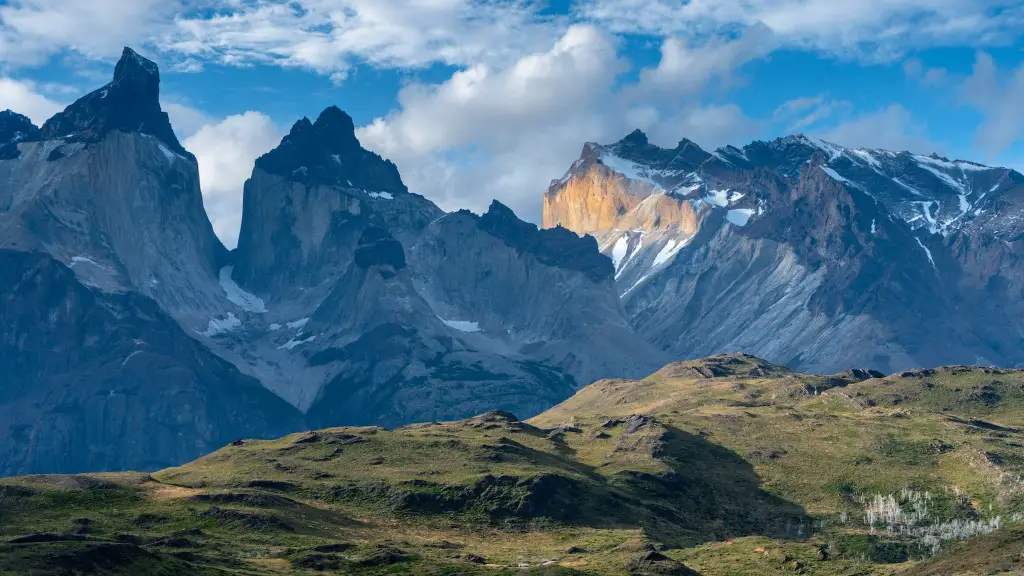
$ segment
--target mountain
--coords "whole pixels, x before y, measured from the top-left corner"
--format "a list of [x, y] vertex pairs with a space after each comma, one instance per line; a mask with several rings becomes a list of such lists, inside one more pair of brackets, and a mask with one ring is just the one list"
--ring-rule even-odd
[[77, 101], [36, 130], [26, 118], [9, 112], [0, 113], [0, 141], [5, 142], [0, 161], [0, 353], [0, 455], [0, 474], [121, 469], [155, 469], [196, 457], [237, 436], [270, 436], [305, 426], [301, 413], [198, 343], [191, 328], [212, 309], [226, 309], [230, 302], [218, 300], [217, 269], [229, 254], [216, 238], [203, 209], [195, 158], [179, 145], [158, 102], [159, 75], [154, 65], [127, 48], [116, 68], [113, 82]]
[[[351, 118], [336, 107], [328, 107], [312, 122], [305, 118], [295, 123], [278, 147], [258, 159], [245, 188], [241, 234], [225, 275], [258, 304], [235, 329], [210, 336], [210, 347], [305, 412], [316, 425], [347, 423], [394, 425], [425, 419], [457, 418], [498, 406], [531, 414], [542, 411], [589, 380], [606, 374], [639, 375], [664, 362], [664, 356], [635, 336], [615, 295], [607, 262], [592, 239], [582, 239], [567, 231], [540, 231], [497, 202], [482, 217], [463, 212], [447, 215], [426, 198], [407, 190], [395, 165], [359, 145]], [[564, 306], [571, 298], [579, 305]]]
[[845, 148], [802, 135], [707, 152], [686, 139], [670, 150], [653, 145], [637, 130], [612, 146], [589, 143], [562, 179], [553, 182], [544, 196], [544, 226], [560, 225], [597, 238], [602, 252], [613, 259], [618, 290], [632, 324], [643, 337], [676, 357], [697, 357], [718, 352], [743, 350], [804, 371], [831, 372], [854, 366], [869, 366], [886, 371], [959, 362], [1014, 366], [1024, 364], [1018, 319], [1024, 311], [1022, 248], [1024, 176], [1012, 170], [904, 152]]
[[218, 271], [228, 254], [215, 235], [203, 207], [196, 159], [180, 146], [159, 103], [159, 74], [155, 65], [126, 47], [110, 83], [76, 101], [35, 131], [22, 120], [15, 139], [0, 134], [0, 139], [17, 140], [15, 153], [0, 161], [0, 248], [42, 252], [72, 267], [80, 282], [107, 292], [136, 292], [158, 301], [164, 309], [190, 329], [205, 324], [211, 310], [224, 314], [231, 304], [219, 296]]
[[[16, 264], [2, 293], [12, 322], [0, 328], [0, 358], [18, 359], [4, 370], [0, 454], [9, 454], [7, 473], [150, 469], [184, 461], [239, 435], [262, 437], [311, 426], [370, 424], [394, 426], [421, 420], [460, 418], [495, 407], [535, 415], [599, 376], [640, 376], [666, 361], [665, 355], [636, 336], [615, 293], [611, 267], [594, 242], [563, 229], [539, 230], [497, 202], [486, 215], [446, 214], [426, 198], [407, 190], [395, 164], [360, 146], [351, 117], [330, 106], [313, 121], [302, 117], [275, 148], [257, 159], [244, 189], [242, 225], [237, 249], [228, 252], [217, 239], [203, 207], [196, 158], [181, 146], [159, 101], [158, 66], [126, 47], [109, 84], [84, 96], [39, 127], [12, 111], [0, 112], [0, 249]], [[137, 441], [143, 435], [152, 440], [151, 451]]]
[[[0, 571], [54, 573], [61, 569], [90, 574], [256, 574], [337, 572], [358, 575], [384, 574], [749, 575], [948, 574], [1013, 573], [1020, 561], [1023, 371], [958, 366], [885, 375], [864, 369], [823, 376], [801, 373], [741, 353], [667, 365], [641, 380], [605, 379], [586, 387], [560, 405], [527, 421], [497, 410], [462, 420], [416, 424], [389, 430], [373, 426], [329, 428], [266, 440], [239, 440], [197, 461], [152, 473], [33, 476], [0, 480], [0, 513], [6, 542], [0, 543]], [[385, 234], [371, 232], [363, 239], [361, 261], [395, 268], [397, 252]]]

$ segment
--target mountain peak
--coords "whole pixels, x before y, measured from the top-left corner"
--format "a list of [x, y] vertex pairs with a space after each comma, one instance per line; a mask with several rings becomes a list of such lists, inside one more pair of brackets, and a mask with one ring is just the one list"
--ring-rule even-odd
[[478, 228], [499, 239], [506, 245], [516, 249], [519, 253], [532, 253], [542, 264], [561, 268], [581, 271], [594, 282], [604, 281], [612, 277], [614, 270], [610, 260], [599, 252], [596, 239], [588, 235], [581, 237], [569, 230], [560, 226], [552, 228], [540, 229], [534, 224], [520, 220], [511, 209], [495, 199], [485, 214], [480, 217], [477, 223]]
[[124, 47], [122, 54], [115, 68], [113, 83], [117, 85], [130, 84], [135, 86], [158, 97], [159, 93], [159, 83], [160, 79], [158, 66], [152, 61], [143, 57], [129, 47]]
[[408, 192], [394, 164], [378, 155], [363, 148], [356, 137], [353, 118], [336, 106], [330, 106], [323, 110], [313, 123], [306, 116], [297, 121], [275, 149], [257, 159], [256, 168], [311, 185], [333, 185], [377, 192], [401, 193]]
[[113, 80], [101, 88], [81, 98], [47, 121], [41, 129], [41, 137], [48, 140], [58, 139], [73, 142], [95, 143], [100, 141], [111, 131], [142, 133], [155, 137], [175, 152], [194, 159], [179, 143], [166, 113], [162, 111], [159, 99], [160, 71], [155, 63], [141, 56], [130, 48], [125, 47], [114, 71]]
[[28, 117], [9, 110], [0, 111], [0, 160], [17, 158], [20, 154], [17, 148], [17, 143], [39, 139], [39, 128], [34, 125]]
[[359, 143], [355, 136], [355, 128], [353, 120], [348, 114], [336, 106], [332, 105], [324, 109], [318, 117], [314, 125], [316, 129], [328, 134], [332, 135], [339, 139], [349, 139], [357, 144]]
[[647, 136], [641, 129], [636, 129], [620, 140], [617, 144], [625, 146], [630, 146], [643, 147], [648, 145], [649, 141]]

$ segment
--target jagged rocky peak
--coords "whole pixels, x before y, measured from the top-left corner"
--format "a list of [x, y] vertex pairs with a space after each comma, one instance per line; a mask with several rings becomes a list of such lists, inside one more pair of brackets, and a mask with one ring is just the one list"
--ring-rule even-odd
[[536, 225], [520, 220], [511, 209], [495, 199], [485, 214], [480, 217], [477, 224], [480, 229], [503, 241], [508, 246], [514, 248], [519, 252], [532, 254], [543, 264], [560, 268], [582, 271], [591, 281], [598, 282], [610, 279], [614, 273], [614, 269], [610, 261], [599, 252], [596, 239], [588, 235], [580, 236], [562, 226], [546, 229], [539, 229]]
[[0, 160], [16, 158], [20, 155], [17, 146], [19, 142], [35, 141], [39, 139], [40, 130], [25, 116], [8, 109], [0, 112]]
[[397, 168], [392, 162], [363, 148], [356, 137], [354, 122], [349, 115], [334, 105], [323, 110], [314, 123], [305, 117], [296, 122], [277, 148], [257, 159], [255, 168], [310, 185], [323, 185], [362, 189], [369, 192], [395, 194], [408, 192], [401, 178]]
[[110, 131], [137, 132], [153, 136], [173, 151], [194, 160], [193, 156], [182, 147], [171, 126], [168, 116], [161, 108], [159, 98], [160, 75], [157, 65], [126, 46], [115, 68], [113, 80], [101, 88], [81, 98], [47, 121], [42, 127], [41, 137], [48, 140], [59, 139], [71, 142], [93, 143], [102, 140]]
[[666, 171], [693, 170], [708, 159], [711, 155], [691, 140], [684, 138], [679, 141], [675, 148], [664, 148], [650, 142], [645, 133], [637, 129], [614, 144], [602, 147], [604, 152], [603, 156], [614, 156], [647, 166], [653, 169]]
[[641, 129], [636, 129], [620, 140], [616, 145], [623, 147], [631, 147], [644, 148], [649, 144], [649, 140], [646, 134]]
[[704, 184], [697, 170], [713, 156], [688, 139], [681, 140], [675, 148], [668, 149], [652, 144], [642, 131], [635, 130], [621, 140], [609, 145], [586, 143], [579, 159], [574, 162], [562, 179], [553, 181], [544, 197], [543, 228], [563, 226], [579, 234], [595, 233], [603, 244], [602, 234], [615, 229], [627, 230], [640, 229], [649, 232], [662, 229], [693, 228], [696, 213], [686, 198]]

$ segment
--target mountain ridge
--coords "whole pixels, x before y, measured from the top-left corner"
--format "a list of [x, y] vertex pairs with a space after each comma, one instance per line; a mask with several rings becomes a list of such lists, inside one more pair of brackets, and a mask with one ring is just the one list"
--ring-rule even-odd
[[[638, 375], [662, 360], [661, 354], [635, 337], [614, 294], [607, 263], [593, 242], [564, 231], [539, 230], [499, 204], [476, 219], [459, 246], [451, 237], [468, 231], [446, 225], [444, 212], [423, 196], [409, 192], [394, 164], [360, 145], [350, 116], [335, 106], [326, 107], [313, 121], [301, 118], [275, 148], [257, 159], [244, 187], [242, 225], [237, 248], [228, 252], [215, 236], [202, 202], [196, 158], [182, 149], [159, 102], [160, 78], [157, 65], [126, 47], [108, 84], [83, 96], [36, 130], [26, 118], [8, 112], [0, 117], [4, 154], [0, 164], [0, 248], [46, 255], [68, 268], [81, 289], [150, 300], [198, 345], [239, 371], [206, 381], [212, 393], [252, 378], [303, 415], [295, 421], [323, 426], [348, 422], [395, 425], [432, 417], [456, 418], [497, 406], [533, 415], [563, 398], [597, 374]], [[38, 407], [46, 417], [67, 409], [56, 391], [68, 376], [35, 357], [10, 377], [32, 382], [48, 396]], [[118, 347], [95, 360], [106, 364], [160, 362], [180, 351], [180, 334], [159, 344], [168, 348], [149, 356]], [[15, 324], [0, 329], [0, 342], [10, 352], [28, 328]], [[32, 430], [54, 439], [47, 449], [59, 453], [71, 439], [38, 427]], [[31, 471], [55, 454], [43, 453], [20, 461], [18, 471]], [[149, 321], [147, 308], [123, 308], [126, 323]], [[152, 456], [163, 463], [180, 459], [193, 453], [159, 449]], [[468, 273], [446, 255], [463, 249], [474, 267]], [[461, 278], [458, 300], [432, 289]], [[214, 434], [231, 434], [241, 422], [216, 421]], [[44, 334], [55, 342], [73, 339], [51, 325]], [[206, 424], [195, 420], [190, 435], [210, 436]], [[12, 415], [0, 421], [0, 430], [21, 425]], [[133, 461], [111, 461], [97, 467], [125, 468]], [[186, 405], [168, 406], [169, 412], [191, 413]], [[66, 326], [87, 326], [89, 318], [77, 318]], [[131, 410], [149, 399], [131, 397]], [[146, 457], [130, 450], [126, 458]]]
[[[593, 234], [615, 265], [618, 288], [634, 326], [647, 339], [684, 358], [737, 349], [748, 350], [795, 367], [826, 372], [861, 363], [885, 370], [957, 360], [1020, 365], [1024, 360], [997, 341], [1020, 341], [1020, 335], [990, 302], [1022, 304], [1013, 287], [1021, 285], [1021, 249], [1012, 239], [1019, 235], [1024, 177], [1012, 170], [934, 156], [845, 148], [799, 134], [737, 148], [724, 146], [709, 154], [684, 138], [674, 150], [653, 146], [642, 132], [636, 131], [612, 145], [586, 144], [577, 162], [544, 193], [544, 226], [565, 225], [579, 234]], [[949, 343], [914, 327], [923, 318], [932, 317], [952, 336]]]

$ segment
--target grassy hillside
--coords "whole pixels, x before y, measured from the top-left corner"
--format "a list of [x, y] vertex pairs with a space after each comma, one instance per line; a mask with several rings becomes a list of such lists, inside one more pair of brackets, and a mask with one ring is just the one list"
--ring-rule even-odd
[[[398, 429], [338, 428], [292, 435], [275, 441], [242, 440], [187, 465], [158, 472], [0, 479], [0, 568], [0, 574], [299, 574], [327, 572], [350, 574], [758, 574], [854, 575], [917, 573], [997, 573], [1019, 556], [1016, 521], [1024, 518], [1021, 475], [1024, 458], [1024, 372], [960, 367], [904, 373], [888, 377], [856, 371], [833, 376], [800, 375], [741, 354], [671, 365], [642, 381], [609, 380], [595, 383], [562, 404], [526, 423], [499, 411], [458, 422], [419, 424]], [[957, 543], [971, 536], [988, 546], [983, 553]]]

